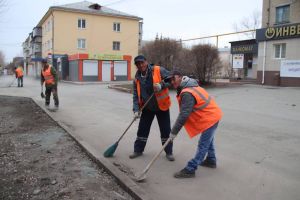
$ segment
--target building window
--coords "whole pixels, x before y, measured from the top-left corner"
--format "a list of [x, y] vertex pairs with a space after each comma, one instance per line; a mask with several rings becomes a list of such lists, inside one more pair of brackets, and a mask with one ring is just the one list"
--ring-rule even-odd
[[288, 23], [289, 22], [290, 12], [290, 5], [286, 5], [284, 6], [276, 7], [276, 24], [284, 23]]
[[86, 20], [84, 19], [80, 19], [82, 18], [78, 19], [78, 28], [81, 29], [85, 29], [86, 27]]
[[120, 23], [114, 23], [113, 26], [113, 31], [118, 32], [120, 32]]
[[120, 42], [116, 41], [114, 41], [113, 44], [113, 50], [120, 50]]
[[84, 39], [78, 39], [77, 44], [77, 48], [80, 49], [85, 49], [86, 47], [86, 40]]
[[274, 44], [274, 57], [278, 59], [285, 58], [286, 56], [286, 44], [284, 43], [282, 44]]

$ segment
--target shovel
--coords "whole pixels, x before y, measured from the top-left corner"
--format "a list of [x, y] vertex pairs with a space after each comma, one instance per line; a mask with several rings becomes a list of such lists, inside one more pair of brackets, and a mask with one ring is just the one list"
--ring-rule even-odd
[[172, 140], [172, 138], [168, 138], [168, 139], [162, 147], [160, 151], [155, 155], [146, 167], [141, 174], [136, 177], [135, 179], [137, 182], [141, 182], [145, 181], [146, 177], [147, 178], [146, 174], [149, 170], [150, 168], [157, 159], [161, 153], [165, 148]]

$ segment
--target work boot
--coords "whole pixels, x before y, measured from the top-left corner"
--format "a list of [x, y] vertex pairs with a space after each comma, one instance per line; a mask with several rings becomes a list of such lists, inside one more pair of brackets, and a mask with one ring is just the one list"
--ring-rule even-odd
[[171, 154], [166, 154], [166, 156], [167, 160], [171, 161], [175, 161], [175, 159], [173, 155]]
[[182, 178], [194, 178], [195, 176], [195, 171], [189, 171], [185, 168], [180, 171], [174, 174], [174, 177], [177, 178], [181, 179]]
[[208, 159], [207, 157], [200, 165], [204, 167], [212, 168], [216, 168], [217, 166], [216, 165], [216, 161]]
[[132, 159], [136, 158], [143, 155], [143, 153], [141, 152], [132, 152], [134, 153], [130, 155], [129, 158]]

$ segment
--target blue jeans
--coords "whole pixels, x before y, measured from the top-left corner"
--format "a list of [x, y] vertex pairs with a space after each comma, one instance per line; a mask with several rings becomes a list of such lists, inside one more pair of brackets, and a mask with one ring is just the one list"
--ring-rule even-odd
[[207, 157], [208, 159], [216, 162], [215, 150], [214, 143], [214, 138], [215, 132], [218, 126], [219, 121], [213, 125], [213, 126], [206, 130], [202, 133], [198, 143], [198, 146], [197, 151], [195, 157], [188, 162], [185, 168], [186, 169], [189, 171], [193, 172], [193, 171], [197, 170], [199, 164], [200, 165], [201, 164], [207, 153]]

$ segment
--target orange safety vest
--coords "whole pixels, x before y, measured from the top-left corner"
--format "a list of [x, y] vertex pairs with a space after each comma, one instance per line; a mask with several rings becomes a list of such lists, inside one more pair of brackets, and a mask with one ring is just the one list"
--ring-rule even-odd
[[23, 71], [21, 67], [19, 67], [15, 70], [18, 78], [23, 76]]
[[222, 116], [223, 115], [221, 110], [218, 106], [215, 101], [207, 92], [207, 91], [202, 88], [198, 86], [196, 87], [192, 87], [184, 88], [181, 92], [177, 97], [178, 102], [180, 107], [181, 101], [181, 94], [185, 92], [188, 92], [192, 94], [196, 101], [196, 103], [193, 108], [192, 112], [188, 118], [184, 126], [187, 132], [191, 138], [199, 134], [200, 134], [212, 126], [220, 120]]
[[55, 83], [54, 77], [51, 73], [51, 66], [50, 66], [45, 70], [42, 69], [42, 73], [45, 80], [45, 83], [48, 85], [56, 84]]
[[[160, 110], [164, 111], [168, 110], [171, 105], [171, 101], [170, 99], [168, 87], [164, 89], [155, 93], [156, 99], [158, 103]], [[160, 66], [154, 66], [153, 71], [153, 75], [152, 73], [153, 79], [153, 84], [157, 83], [161, 83], [161, 77], [160, 70]], [[137, 86], [137, 90], [139, 107], [142, 107], [144, 102], [142, 101], [141, 94], [141, 85], [139, 80], [137, 78], [135, 81]]]

